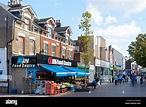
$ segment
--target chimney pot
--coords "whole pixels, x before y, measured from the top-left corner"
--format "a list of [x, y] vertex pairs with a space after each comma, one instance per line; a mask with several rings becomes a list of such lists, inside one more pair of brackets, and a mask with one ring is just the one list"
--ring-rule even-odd
[[8, 2], [8, 6], [12, 5], [10, 4], [12, 3]]
[[19, 4], [22, 5], [22, 0], [19, 0]]
[[14, 3], [18, 4], [18, 0], [16, 0], [16, 2]]

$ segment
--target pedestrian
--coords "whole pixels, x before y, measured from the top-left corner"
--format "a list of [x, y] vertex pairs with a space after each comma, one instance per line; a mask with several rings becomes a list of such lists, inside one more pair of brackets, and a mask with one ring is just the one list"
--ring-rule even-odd
[[96, 78], [95, 81], [96, 79], [96, 84], [100, 86], [100, 82], [97, 76]]
[[143, 85], [143, 75], [141, 75], [140, 78], [140, 85]]
[[135, 85], [135, 81], [136, 75], [133, 73], [132, 72], [131, 81], [133, 87]]
[[123, 73], [123, 83], [126, 82], [126, 77]]
[[120, 84], [121, 84], [123, 79], [122, 74], [121, 76], [120, 74], [119, 79]]
[[114, 78], [115, 84], [116, 86], [118, 81], [118, 76], [116, 74]]
[[96, 89], [96, 85], [97, 85], [95, 78], [92, 82], [94, 89]]
[[112, 84], [114, 81], [114, 76], [112, 76]]

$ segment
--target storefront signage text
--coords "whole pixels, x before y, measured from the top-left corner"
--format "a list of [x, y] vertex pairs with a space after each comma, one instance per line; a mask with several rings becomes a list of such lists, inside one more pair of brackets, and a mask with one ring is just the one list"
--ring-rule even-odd
[[51, 66], [51, 64], [64, 65], [71, 66], [71, 62], [68, 62], [64, 60], [54, 59], [51, 57], [49, 57], [48, 60], [48, 64], [50, 64]]
[[18, 68], [22, 68], [35, 67], [36, 63], [35, 65], [36, 61], [36, 58], [34, 57], [12, 57], [12, 67]]

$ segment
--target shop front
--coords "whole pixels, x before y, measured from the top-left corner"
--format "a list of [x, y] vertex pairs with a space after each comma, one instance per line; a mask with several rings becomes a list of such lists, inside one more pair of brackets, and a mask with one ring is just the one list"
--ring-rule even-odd
[[[36, 55], [37, 61], [37, 62], [36, 79], [35, 77], [36, 81], [40, 81], [36, 83], [42, 83], [42, 81], [45, 81], [45, 83], [47, 82], [49, 84], [56, 84], [57, 87], [61, 87], [60, 88], [56, 89], [58, 93], [59, 91], [57, 90], [61, 89], [60, 92], [65, 92], [62, 90], [68, 90], [66, 89], [67, 87], [69, 91], [69, 88], [71, 88], [75, 82], [76, 77], [79, 76], [84, 76], [85, 72], [77, 68], [77, 61], [65, 59], [51, 56], [39, 54]], [[48, 88], [44, 89], [44, 87], [39, 88], [40, 84], [37, 86], [36, 87], [36, 93], [40, 93], [41, 88], [43, 90], [48, 90], [46, 89]], [[49, 91], [47, 94], [51, 94]], [[45, 91], [42, 93], [46, 92], [48, 91]], [[56, 90], [52, 91], [53, 92]]]
[[12, 56], [11, 60], [12, 76], [11, 88], [11, 93], [13, 93], [12, 90], [15, 90], [13, 89], [17, 90], [17, 93], [24, 93], [24, 92], [26, 93], [31, 90], [30, 89], [30, 88], [33, 89], [34, 89], [34, 81], [33, 77], [35, 77], [36, 65], [36, 56]]
[[100, 67], [100, 78], [101, 82], [111, 82], [111, 77], [109, 67], [109, 62], [105, 61], [102, 61], [101, 59], [100, 64], [101, 62]]
[[[86, 73], [82, 70], [77, 68], [77, 62], [73, 60], [71, 60], [60, 58], [50, 56], [46, 55], [38, 54], [35, 56], [13, 56], [11, 61], [12, 65], [11, 64], [12, 70], [12, 90], [15, 89], [17, 90], [17, 93], [37, 93], [38, 91], [42, 93], [39, 88], [41, 83], [43, 88], [40, 89], [44, 89], [44, 86], [46, 87], [46, 83], [59, 84], [55, 86], [57, 87], [62, 86], [62, 84], [64, 88], [66, 86], [68, 87], [72, 85], [70, 84], [73, 84], [76, 78], [76, 77], [80, 76], [83, 77], [91, 75], [88, 73]], [[44, 92], [46, 92], [46, 88], [45, 90]], [[45, 85], [43, 85], [44, 83]], [[67, 90], [66, 88], [65, 90]]]

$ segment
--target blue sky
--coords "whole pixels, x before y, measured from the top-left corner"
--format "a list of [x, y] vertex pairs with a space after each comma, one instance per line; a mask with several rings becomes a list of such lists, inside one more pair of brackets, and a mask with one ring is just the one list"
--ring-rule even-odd
[[[135, 41], [136, 36], [141, 33], [146, 33], [146, 0], [24, 0], [22, 1], [23, 5], [31, 5], [34, 10], [36, 13], [38, 18], [41, 18], [52, 17], [56, 20], [60, 19], [62, 26], [70, 26], [74, 34], [70, 37], [73, 39], [77, 39], [77, 35], [78, 37], [82, 32], [82, 31], [78, 29], [78, 24], [79, 25], [82, 14], [84, 12], [87, 10], [92, 14], [91, 26], [92, 25], [91, 29], [96, 36], [102, 36], [106, 41], [107, 46], [111, 45], [125, 56], [129, 55], [128, 54], [126, 50], [128, 49], [128, 45], [132, 42], [130, 41]], [[10, 0], [0, 0], [1, 3], [8, 4], [6, 3]]]

